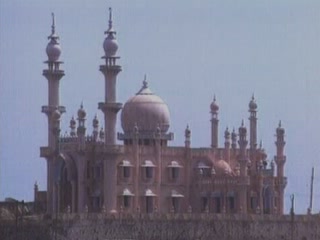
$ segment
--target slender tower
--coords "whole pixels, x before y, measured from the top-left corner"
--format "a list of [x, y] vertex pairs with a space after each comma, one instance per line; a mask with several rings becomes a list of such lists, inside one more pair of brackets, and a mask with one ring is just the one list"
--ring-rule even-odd
[[[121, 71], [121, 67], [116, 62], [120, 57], [116, 55], [118, 48], [118, 44], [115, 37], [116, 33], [113, 28], [112, 17], [112, 9], [109, 7], [109, 25], [108, 29], [105, 33], [107, 35], [104, 41], [103, 46], [105, 54], [102, 58], [105, 59], [105, 64], [100, 66], [100, 71], [104, 74], [105, 80], [105, 97], [104, 102], [99, 103], [99, 109], [101, 109], [104, 114], [105, 136], [105, 145], [108, 146], [116, 145], [116, 120], [118, 111], [122, 108], [122, 104], [116, 102], [116, 82], [118, 73]], [[103, 186], [104, 190], [103, 197], [103, 201], [107, 212], [115, 212], [117, 208], [117, 193], [115, 187], [117, 183], [116, 168], [117, 170], [115, 156], [111, 153], [105, 155], [105, 160], [103, 163]]]
[[247, 144], [248, 144], [247, 137], [247, 130], [245, 126], [243, 120], [242, 123], [239, 129], [239, 141], [238, 139], [240, 153], [239, 154], [239, 159], [238, 159], [240, 167], [240, 179], [239, 183], [240, 191], [239, 195], [240, 199], [239, 205], [240, 203], [240, 209], [242, 213], [246, 213], [247, 211], [247, 187], [249, 183], [247, 178], [247, 170], [248, 160], [246, 152]]
[[230, 133], [228, 127], [227, 127], [224, 134], [225, 141], [224, 146], [225, 144], [225, 161], [227, 161], [227, 163], [230, 163], [230, 145], [231, 147], [230, 138]]
[[215, 149], [218, 147], [218, 122], [219, 124], [218, 113], [219, 107], [217, 103], [216, 102], [216, 98], [214, 95], [213, 101], [210, 106], [211, 111], [211, 146], [214, 150]]
[[285, 134], [285, 131], [281, 124], [280, 120], [277, 130], [276, 128], [276, 137], [277, 139], [275, 143], [276, 145], [277, 153], [275, 157], [275, 162], [277, 166], [277, 176], [279, 184], [279, 199], [278, 197], [279, 205], [278, 203], [279, 209], [279, 213], [283, 215], [284, 201], [284, 190], [286, 186], [286, 179], [284, 176], [284, 166], [286, 161], [286, 157], [284, 154], [284, 150], [285, 142], [284, 138]]
[[249, 111], [250, 115], [249, 119], [250, 121], [250, 149], [251, 151], [256, 149], [257, 145], [257, 109], [257, 105], [253, 94], [251, 101], [249, 103]]
[[59, 84], [60, 80], [64, 75], [64, 71], [59, 69], [62, 63], [59, 59], [61, 52], [61, 48], [59, 42], [59, 38], [55, 31], [55, 20], [53, 12], [52, 15], [52, 30], [51, 35], [47, 38], [50, 40], [46, 48], [46, 52], [49, 60], [45, 61], [49, 68], [43, 70], [43, 74], [48, 81], [48, 106], [42, 106], [42, 112], [46, 114], [48, 119], [48, 151], [45, 153], [41, 152], [41, 156], [46, 158], [47, 162], [47, 172], [48, 170], [47, 179], [47, 213], [53, 213], [56, 209], [56, 201], [53, 199], [56, 199], [55, 188], [55, 181], [53, 171], [59, 149], [58, 148], [58, 140], [60, 132], [60, 118], [61, 114], [65, 112], [65, 106], [60, 106], [59, 95]]
[[105, 59], [105, 65], [100, 65], [100, 71], [104, 74], [105, 80], [105, 98], [104, 102], [99, 102], [99, 109], [101, 109], [104, 114], [105, 128], [105, 145], [116, 145], [116, 123], [117, 115], [118, 111], [122, 108], [122, 104], [116, 102], [116, 82], [118, 73], [122, 70], [120, 65], [117, 65], [116, 60], [120, 58], [120, 57], [116, 55], [118, 48], [118, 44], [116, 38], [115, 39], [116, 32], [113, 28], [112, 19], [112, 10], [113, 9], [109, 8], [109, 25], [108, 30], [104, 33], [108, 35], [107, 36], [104, 41], [103, 46], [105, 54], [102, 58]]

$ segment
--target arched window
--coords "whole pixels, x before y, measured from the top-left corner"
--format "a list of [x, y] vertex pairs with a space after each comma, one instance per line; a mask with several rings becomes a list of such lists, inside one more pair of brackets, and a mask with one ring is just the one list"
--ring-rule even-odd
[[122, 178], [127, 179], [129, 179], [131, 175], [131, 171], [130, 170], [133, 166], [129, 160], [124, 160], [120, 163], [119, 167], [123, 168], [122, 169]]
[[181, 168], [183, 167], [176, 161], [170, 161], [172, 162], [168, 165], [169, 171], [169, 176], [170, 180], [176, 181], [177, 179], [178, 181], [180, 171], [180, 167]]
[[155, 166], [151, 160], [145, 160], [143, 164], [140, 166], [144, 168], [143, 176], [145, 180], [149, 180], [153, 178], [154, 170]]

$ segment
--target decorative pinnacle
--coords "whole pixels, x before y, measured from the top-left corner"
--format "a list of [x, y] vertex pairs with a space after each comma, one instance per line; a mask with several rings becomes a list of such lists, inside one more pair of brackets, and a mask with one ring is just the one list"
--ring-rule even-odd
[[52, 14], [52, 35], [56, 34], [55, 33], [55, 17], [53, 12]]
[[260, 140], [259, 148], [262, 149], [262, 140]]
[[112, 29], [112, 9], [113, 8], [109, 7], [109, 30]]
[[242, 118], [241, 127], [244, 127], [244, 120]]
[[143, 83], [143, 88], [147, 88], [148, 86], [147, 77], [145, 73]]
[[51, 31], [51, 35], [47, 37], [49, 38], [47, 39], [58, 39], [60, 38], [56, 35], [55, 30], [55, 16], [53, 12], [51, 13], [52, 17], [52, 22]]
[[280, 119], [278, 127], [281, 128], [282, 127], [282, 123]]
[[112, 9], [113, 8], [109, 7], [109, 17], [108, 26], [108, 30], [104, 32], [106, 33], [104, 34], [113, 34], [117, 33], [113, 30], [112, 13]]
[[216, 102], [216, 95], [214, 94], [213, 98], [213, 102]]
[[255, 100], [254, 93], [252, 95], [252, 101], [254, 101]]

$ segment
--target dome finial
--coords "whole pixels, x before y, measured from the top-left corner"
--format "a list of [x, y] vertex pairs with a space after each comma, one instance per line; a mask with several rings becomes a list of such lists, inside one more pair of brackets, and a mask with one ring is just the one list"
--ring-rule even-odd
[[281, 128], [282, 127], [282, 123], [280, 119], [278, 127]]
[[143, 87], [144, 88], [148, 88], [147, 76], [148, 75], [144, 74]]
[[55, 33], [55, 16], [53, 12], [51, 13], [52, 15], [52, 35], [56, 34]]
[[113, 8], [109, 7], [109, 27], [108, 31], [110, 31], [112, 28], [112, 9]]
[[51, 34], [52, 35], [48, 36], [48, 40], [49, 39], [55, 40], [55, 42], [56, 44], [56, 40], [59, 39], [60, 38], [56, 35], [55, 30], [55, 16], [53, 12], [51, 13], [52, 19]]
[[242, 118], [241, 127], [244, 127], [244, 120]]

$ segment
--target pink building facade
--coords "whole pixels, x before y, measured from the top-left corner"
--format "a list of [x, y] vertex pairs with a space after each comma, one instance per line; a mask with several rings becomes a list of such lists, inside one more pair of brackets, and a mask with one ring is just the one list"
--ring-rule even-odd
[[[104, 100], [97, 105], [104, 115], [103, 129], [96, 116], [92, 122], [93, 134], [88, 133], [86, 129], [86, 112], [82, 105], [78, 111], [77, 119], [70, 119], [70, 133], [66, 136], [60, 136], [60, 120], [66, 109], [59, 103], [59, 83], [65, 72], [60, 69], [61, 63], [60, 58], [61, 50], [58, 37], [55, 32], [54, 15], [53, 19], [52, 30], [46, 50], [48, 56], [47, 67], [42, 73], [48, 81], [48, 105], [42, 107], [42, 112], [46, 114], [48, 119], [48, 145], [40, 148], [40, 155], [47, 161], [47, 212], [101, 212], [152, 213], [156, 212], [161, 213], [208, 212], [221, 214], [240, 213], [283, 214], [284, 206], [284, 190], [286, 186], [286, 178], [284, 174], [284, 165], [287, 159], [284, 154], [285, 132], [280, 123], [276, 130], [276, 153], [273, 161], [267, 161], [267, 156], [263, 148], [257, 144], [257, 105], [253, 96], [249, 104], [249, 132], [243, 123], [237, 130], [224, 130], [224, 143], [218, 143], [219, 120], [219, 107], [215, 98], [210, 106], [211, 116], [211, 147], [193, 148], [191, 142], [191, 130], [186, 126], [184, 146], [175, 147], [169, 145], [175, 134], [169, 132], [170, 122], [169, 109], [165, 102], [151, 91], [145, 78], [139, 91], [123, 105], [117, 102], [116, 95], [117, 76], [122, 71], [117, 54], [118, 46], [112, 21], [112, 13], [110, 8], [109, 25], [104, 43], [104, 63], [99, 67], [105, 79]], [[117, 114], [119, 113], [123, 132], [116, 134]]]

